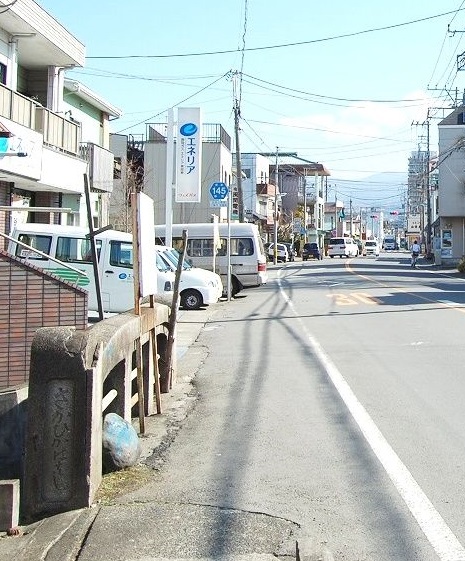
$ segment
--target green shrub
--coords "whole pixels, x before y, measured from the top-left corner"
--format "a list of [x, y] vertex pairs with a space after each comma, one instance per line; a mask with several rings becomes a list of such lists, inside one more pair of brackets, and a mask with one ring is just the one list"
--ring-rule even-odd
[[461, 273], [465, 273], [465, 257], [462, 257], [457, 266], [458, 271]]

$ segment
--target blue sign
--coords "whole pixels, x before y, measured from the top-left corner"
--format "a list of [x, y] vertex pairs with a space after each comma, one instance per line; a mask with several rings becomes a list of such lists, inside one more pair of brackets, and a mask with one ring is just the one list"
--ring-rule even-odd
[[220, 200], [226, 198], [228, 194], [229, 190], [226, 184], [222, 182], [214, 182], [210, 188], [210, 193], [213, 199], [218, 200]]

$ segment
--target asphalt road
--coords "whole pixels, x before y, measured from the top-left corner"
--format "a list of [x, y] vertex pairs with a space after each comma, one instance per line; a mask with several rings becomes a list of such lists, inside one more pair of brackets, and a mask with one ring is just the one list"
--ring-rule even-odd
[[[405, 561], [465, 561], [465, 387], [463, 334], [465, 330], [465, 281], [453, 274], [436, 271], [430, 266], [409, 267], [407, 253], [382, 253], [380, 258], [328, 259], [271, 266], [268, 285], [243, 292], [241, 297], [218, 308], [195, 344], [206, 350], [206, 358], [194, 382], [200, 397], [170, 448], [154, 483], [120, 499], [124, 502], [136, 502], [155, 495], [166, 504], [199, 505], [291, 522], [301, 526], [319, 541], [325, 541], [336, 560]], [[224, 519], [217, 528], [211, 526], [207, 531], [228, 534]]]

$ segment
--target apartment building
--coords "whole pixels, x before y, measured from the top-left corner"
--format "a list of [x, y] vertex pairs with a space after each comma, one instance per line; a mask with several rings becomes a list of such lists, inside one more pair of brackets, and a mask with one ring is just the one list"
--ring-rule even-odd
[[[456, 108], [438, 124], [439, 140], [439, 155], [437, 163], [438, 177], [437, 203], [439, 217], [434, 223], [434, 251], [436, 262], [452, 265], [458, 263], [465, 253], [465, 121], [464, 117], [465, 109], [463, 105]], [[437, 193], [434, 188], [431, 193]]]
[[1, 17], [0, 28], [0, 232], [9, 233], [15, 222], [22, 221], [86, 225], [87, 221], [84, 181], [84, 173], [88, 177], [91, 196], [91, 211], [94, 227], [108, 224], [108, 201], [113, 185], [113, 156], [109, 150], [109, 119], [120, 116], [121, 112], [82, 84], [64, 77], [67, 69], [85, 66], [85, 46], [33, 0], [19, 0], [14, 3], [0, 0]]

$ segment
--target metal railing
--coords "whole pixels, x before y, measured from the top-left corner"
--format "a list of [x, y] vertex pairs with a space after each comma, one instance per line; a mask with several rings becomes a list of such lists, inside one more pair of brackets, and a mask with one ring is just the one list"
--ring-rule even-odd
[[79, 156], [79, 143], [81, 139], [81, 124], [73, 122], [44, 107], [36, 101], [15, 91], [8, 88], [0, 83], [0, 116], [4, 117], [12, 121], [42, 134], [45, 144], [67, 153], [74, 155]]

